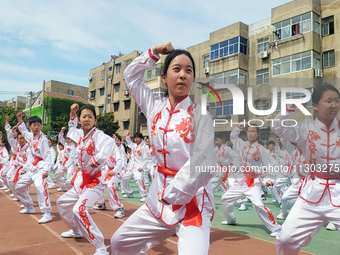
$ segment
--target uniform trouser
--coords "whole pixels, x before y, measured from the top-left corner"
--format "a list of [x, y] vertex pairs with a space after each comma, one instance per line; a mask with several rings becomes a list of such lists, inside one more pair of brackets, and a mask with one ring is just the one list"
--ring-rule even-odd
[[254, 208], [258, 214], [261, 220], [267, 229], [269, 229], [272, 233], [280, 229], [281, 229], [281, 225], [278, 224], [269, 208], [265, 207], [262, 201], [261, 194], [261, 189], [259, 185], [255, 185], [254, 187], [249, 187], [244, 183], [242, 184], [236, 184], [231, 187], [226, 193], [224, 193], [221, 199], [223, 210], [224, 215], [228, 223], [232, 224], [236, 224], [236, 217], [233, 211], [233, 207], [236, 201], [244, 196], [250, 199], [252, 203]]
[[1, 176], [0, 176], [4, 184], [4, 185], [8, 187], [7, 175], [10, 169], [10, 166], [3, 166], [2, 169], [2, 171], [0, 171], [1, 172]]
[[125, 173], [122, 178], [122, 188], [126, 194], [132, 194], [133, 192], [133, 191], [129, 183], [129, 182], [132, 177], [135, 179], [138, 186], [139, 192], [142, 197], [146, 197], [147, 195], [146, 188], [143, 180], [142, 173], [143, 172], [136, 171], [132, 171], [130, 170]]
[[175, 233], [178, 235], [178, 255], [185, 255], [191, 254], [200, 255], [207, 255], [209, 250], [210, 228], [210, 223], [211, 213], [208, 213], [208, 210], [204, 209], [202, 213], [203, 223], [201, 227], [193, 226], [185, 226], [181, 223], [171, 226], [165, 224], [159, 219], [155, 218], [145, 204], [144, 204], [126, 220], [122, 226], [114, 233], [111, 239], [111, 255], [123, 255], [146, 254], [149, 249], [162, 242]]
[[60, 188], [65, 189], [66, 189], [66, 186], [63, 179], [63, 175], [65, 174], [66, 170], [62, 165], [59, 165], [55, 173], [55, 179], [57, 183], [60, 187]]
[[[107, 192], [108, 200], [110, 205], [113, 210], [118, 210], [119, 208], [123, 208], [123, 204], [119, 200], [116, 188], [117, 187], [120, 180], [118, 177], [114, 176], [110, 179], [111, 180], [106, 181], [107, 187]], [[102, 197], [96, 202], [101, 205], [104, 204], [105, 201], [103, 197]]]
[[276, 237], [276, 249], [278, 255], [295, 255], [299, 253], [300, 248], [308, 245], [314, 236], [327, 221], [333, 222], [339, 231], [340, 229], [340, 207], [334, 207], [330, 202], [330, 200], [327, 189], [321, 200], [318, 204], [312, 204], [305, 201], [299, 197], [295, 203], [292, 209], [284, 223], [280, 235]]
[[57, 205], [58, 211], [62, 219], [67, 226], [75, 231], [80, 230], [87, 240], [97, 248], [105, 248], [104, 241], [104, 237], [90, 215], [88, 209], [93, 207], [93, 206], [98, 200], [101, 197], [104, 190], [104, 185], [99, 184], [91, 188], [87, 188], [82, 194], [77, 194], [74, 188], [70, 189], [57, 200]]
[[54, 183], [50, 177], [51, 176], [49, 176], [45, 178], [46, 183], [47, 181], [48, 187], [53, 187], [54, 185]]
[[220, 187], [222, 191], [222, 192], [226, 192], [228, 189], [227, 184], [223, 181], [224, 177], [213, 177], [210, 181], [212, 185], [213, 189], [213, 193], [214, 195], [216, 191], [219, 186], [220, 186]]
[[27, 188], [34, 182], [37, 191], [37, 195], [39, 207], [42, 213], [50, 213], [51, 211], [51, 205], [49, 197], [49, 194], [46, 181], [42, 178], [42, 174], [43, 172], [42, 170], [38, 170], [33, 173], [29, 172], [21, 176], [21, 177], [16, 184], [15, 188], [17, 195], [18, 198], [23, 205], [27, 208], [32, 208], [33, 206], [33, 202], [30, 196]]
[[[16, 185], [13, 181], [15, 177], [17, 170], [18, 172], [18, 167], [14, 166], [11, 166], [10, 169], [7, 174], [7, 179], [8, 187], [11, 191], [15, 198], [17, 198], [17, 195], [15, 189], [15, 185]], [[20, 174], [19, 176], [18, 180], [20, 178]]]
[[67, 177], [66, 182], [65, 184], [67, 189], [71, 189], [73, 186], [71, 184], [72, 179], [75, 172], [75, 166], [76, 165], [72, 164], [68, 167], [67, 168]]
[[301, 185], [300, 181], [298, 184], [293, 184], [288, 188], [284, 194], [283, 194], [281, 203], [282, 207], [281, 211], [283, 216], [286, 217], [287, 217], [288, 214], [291, 207], [293, 206], [299, 195], [299, 190]]

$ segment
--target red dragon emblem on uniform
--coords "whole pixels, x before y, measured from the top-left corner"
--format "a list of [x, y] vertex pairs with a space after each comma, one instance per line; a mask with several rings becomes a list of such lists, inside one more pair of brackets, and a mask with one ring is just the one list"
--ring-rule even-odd
[[156, 134], [155, 130], [156, 128], [156, 123], [157, 123], [160, 118], [161, 120], [161, 112], [160, 112], [156, 114], [152, 122], [151, 132], [151, 136], [155, 136]]
[[94, 156], [95, 154], [95, 149], [94, 144], [92, 138], [89, 144], [86, 148], [86, 151], [88, 155]]
[[182, 120], [180, 124], [175, 125], [175, 131], [179, 134], [181, 138], [184, 138], [184, 141], [187, 143], [191, 143], [195, 141], [195, 136], [194, 131], [195, 127], [195, 123], [193, 111], [196, 107], [196, 104], [192, 104], [192, 105], [188, 107], [187, 112], [190, 116], [191, 117], [182, 118]]

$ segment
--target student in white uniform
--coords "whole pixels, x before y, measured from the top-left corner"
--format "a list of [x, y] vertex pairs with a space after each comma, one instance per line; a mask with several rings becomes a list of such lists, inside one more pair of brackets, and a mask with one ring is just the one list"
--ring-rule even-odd
[[20, 201], [25, 207], [20, 213], [34, 213], [35, 211], [32, 200], [28, 192], [28, 187], [34, 182], [37, 192], [38, 203], [43, 216], [38, 222], [42, 224], [52, 221], [51, 208], [51, 203], [49, 198], [49, 194], [45, 178], [49, 177], [49, 172], [51, 168], [51, 156], [46, 136], [41, 131], [42, 125], [41, 119], [37, 116], [33, 116], [29, 118], [29, 127], [31, 132], [28, 131], [22, 120], [22, 111], [16, 115], [18, 120], [18, 127], [19, 131], [29, 143], [32, 154], [34, 158], [29, 172], [21, 177], [19, 181], [16, 184], [16, 190], [17, 196]]
[[[124, 75], [128, 88], [147, 119], [149, 137], [155, 152], [158, 168], [148, 194], [145, 204], [132, 214], [114, 234], [111, 239], [111, 249], [113, 255], [134, 254], [146, 254], [149, 249], [163, 241], [168, 237], [176, 233], [179, 238], [178, 243], [178, 254], [183, 254], [208, 255], [211, 219], [214, 213], [214, 205], [211, 185], [209, 181], [214, 176], [202, 168], [209, 166], [216, 166], [216, 157], [213, 146], [214, 131], [210, 114], [202, 115], [200, 107], [191, 101], [188, 94], [195, 76], [195, 68], [193, 59], [187, 51], [173, 49], [171, 43], [165, 43], [156, 46], [136, 58], [124, 71]], [[162, 99], [157, 95], [152, 93], [151, 89], [143, 82], [143, 75], [146, 69], [152, 70], [159, 59], [159, 54], [169, 54], [165, 61], [162, 79], [168, 88], [169, 96]]]
[[[52, 139], [50, 138], [48, 138], [48, 143], [51, 155], [51, 165], [50, 174], [53, 170], [53, 167], [55, 163], [56, 157], [56, 153], [52, 145], [53, 145]], [[50, 177], [49, 175], [45, 180], [47, 182], [48, 186], [49, 189], [53, 189], [55, 188], [55, 184], [54, 183]]]
[[233, 148], [238, 152], [240, 171], [244, 176], [238, 179], [230, 189], [225, 193], [223, 195], [221, 199], [224, 215], [226, 220], [221, 223], [224, 224], [236, 225], [236, 217], [233, 211], [233, 207], [236, 201], [244, 196], [250, 199], [255, 209], [266, 228], [270, 230], [270, 235], [274, 237], [279, 234], [281, 227], [276, 221], [270, 209], [263, 204], [261, 196], [261, 182], [259, 178], [263, 173], [263, 168], [266, 167], [276, 166], [277, 163], [264, 147], [257, 142], [257, 140], [260, 134], [258, 127], [247, 126], [247, 137], [248, 141], [244, 141], [238, 136], [243, 129], [243, 124], [242, 126], [238, 126], [233, 129], [230, 135], [230, 139], [233, 144]]
[[286, 119], [292, 119], [295, 111], [295, 105], [290, 105], [287, 109], [287, 115], [278, 114], [271, 130], [280, 137], [291, 142], [295, 142], [301, 145], [302, 152], [307, 162], [306, 166], [310, 172], [302, 185], [300, 195], [286, 219], [281, 232], [276, 241], [277, 255], [295, 255], [299, 253], [300, 248], [309, 244], [313, 237], [324, 224], [328, 221], [332, 222], [340, 230], [340, 156], [340, 122], [336, 117], [339, 112], [340, 106], [339, 92], [335, 87], [326, 84], [317, 86], [312, 95], [312, 107], [317, 113], [317, 119], [306, 119], [293, 127], [283, 127], [280, 123]]
[[78, 238], [85, 236], [88, 241], [96, 247], [95, 255], [108, 255], [104, 242], [104, 237], [96, 225], [91, 216], [88, 209], [93, 207], [96, 202], [101, 197], [105, 187], [105, 182], [101, 172], [102, 167], [112, 154], [115, 144], [113, 139], [95, 127], [96, 120], [96, 113], [93, 105], [84, 105], [79, 111], [79, 122], [82, 128], [76, 129], [78, 122], [77, 111], [79, 108], [78, 104], [72, 104], [69, 125], [69, 132], [73, 132], [74, 138], [78, 137], [78, 142], [77, 151], [79, 168], [74, 175], [71, 183], [75, 186], [62, 195], [57, 201], [57, 207], [60, 215], [65, 224], [71, 229], [61, 234], [62, 237], [69, 238]]

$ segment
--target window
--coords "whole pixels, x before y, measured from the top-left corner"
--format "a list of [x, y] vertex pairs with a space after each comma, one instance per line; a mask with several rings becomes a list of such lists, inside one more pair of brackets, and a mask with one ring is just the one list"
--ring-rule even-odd
[[322, 35], [325, 36], [329, 35], [334, 34], [334, 16], [330, 16], [326, 18], [323, 18], [322, 21]]
[[124, 100], [124, 109], [126, 110], [130, 109], [131, 100], [130, 102], [130, 100], [126, 100], [125, 102]]
[[99, 113], [103, 113], [104, 109], [104, 107], [102, 106], [100, 106], [98, 107]]
[[113, 71], [111, 70], [113, 69], [111, 65], [109, 68], [109, 71]]
[[116, 64], [116, 74], [120, 73], [121, 66], [120, 62], [119, 64]]
[[67, 95], [74, 95], [74, 90], [67, 90]]
[[211, 79], [213, 86], [216, 84], [245, 84], [246, 82], [247, 72], [241, 69], [234, 69], [236, 70], [232, 70], [221, 73], [211, 75]]
[[104, 96], [105, 89], [103, 88], [98, 89], [100, 90], [100, 96]]
[[101, 78], [102, 80], [105, 79], [105, 70], [102, 70], [101, 73]]
[[141, 125], [147, 125], [147, 120], [144, 114], [142, 112], [141, 114]]
[[107, 97], [107, 103], [111, 103], [111, 95], [110, 93]]
[[112, 84], [112, 75], [111, 75], [109, 76], [108, 77], [108, 84]]
[[[294, 99], [305, 98], [306, 95], [304, 93], [294, 92], [287, 92], [285, 96], [286, 99]], [[281, 110], [281, 92], [279, 92], [278, 95], [277, 105], [277, 109], [275, 110]], [[306, 107], [311, 107], [312, 105], [312, 100], [310, 99], [307, 103]], [[312, 88], [308, 88], [308, 90], [312, 95], [313, 90]]]
[[265, 37], [265, 38], [258, 39], [257, 42], [257, 53], [263, 52], [264, 51], [268, 51], [269, 49], [269, 37]]
[[155, 88], [157, 89], [152, 89], [152, 91], [155, 95], [156, 94], [161, 98], [163, 98], [165, 96], [165, 92], [160, 89], [161, 88]]
[[209, 56], [204, 56], [203, 59], [203, 68], [209, 68]]
[[275, 76], [289, 73], [301, 71], [309, 69], [313, 67], [315, 68], [319, 66], [319, 54], [315, 52], [311, 51], [308, 51], [300, 53], [289, 56], [283, 57], [278, 59], [272, 60], [272, 76]]
[[268, 110], [269, 108], [269, 100], [265, 99], [263, 99], [255, 101], [256, 109], [259, 110]]
[[[301, 33], [305, 33], [311, 31], [311, 22], [312, 18], [311, 16], [312, 12], [308, 12], [283, 21], [273, 24], [274, 28], [275, 27], [273, 32], [274, 34], [274, 40], [279, 40], [291, 37], [292, 36], [297, 35]], [[319, 33], [318, 23], [320, 23], [319, 19], [321, 18], [317, 15], [318, 14], [313, 13], [313, 25], [316, 30], [315, 32]]]
[[233, 113], [233, 107], [232, 100], [228, 100], [226, 101], [222, 101], [222, 106], [219, 101], [215, 106], [215, 103], [210, 103], [209, 106], [209, 111], [212, 116], [217, 116], [232, 115]]
[[115, 85], [114, 83], [114, 92], [119, 92], [120, 88], [120, 83], [116, 83]]
[[330, 51], [324, 52], [323, 55], [323, 66], [324, 68], [328, 67], [335, 66], [335, 57], [334, 50], [332, 50]]
[[118, 111], [119, 109], [119, 102], [117, 102], [113, 104], [114, 106], [114, 112]]
[[123, 121], [123, 126], [124, 130], [128, 130], [129, 129], [129, 125], [130, 123], [128, 119], [127, 121]]
[[257, 77], [256, 84], [258, 85], [262, 84], [266, 84], [269, 83], [269, 70], [267, 67], [266, 69], [258, 70], [257, 73]]
[[95, 82], [96, 80], [96, 73], [94, 73], [92, 77], [92, 82]]
[[230, 39], [210, 46], [210, 60], [218, 59], [219, 58], [234, 54], [235, 53], [242, 53], [246, 55], [247, 55], [247, 44], [248, 40], [242, 37], [237, 37]]
[[48, 93], [50, 91], [50, 87], [47, 87], [46, 90]]
[[268, 130], [260, 130], [260, 136], [259, 140], [264, 141], [268, 141], [269, 139], [269, 134]]
[[90, 94], [90, 99], [94, 99], [96, 94], [96, 91], [91, 91]]

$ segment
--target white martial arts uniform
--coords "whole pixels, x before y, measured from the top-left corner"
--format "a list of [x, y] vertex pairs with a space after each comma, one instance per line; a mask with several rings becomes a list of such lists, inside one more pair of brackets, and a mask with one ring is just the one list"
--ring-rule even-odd
[[143, 75], [146, 69], [153, 69], [159, 57], [152, 54], [152, 48], [137, 58], [123, 71], [125, 79], [131, 93], [147, 119], [149, 136], [152, 148], [155, 152], [158, 168], [146, 199], [146, 203], [127, 219], [111, 238], [111, 246], [112, 254], [146, 254], [149, 249], [175, 233], [179, 236], [178, 246], [179, 255], [188, 254], [202, 255], [208, 254], [210, 230], [210, 220], [214, 213], [214, 203], [210, 179], [214, 176], [208, 171], [203, 171], [209, 166], [216, 166], [216, 155], [213, 147], [214, 131], [210, 115], [202, 115], [200, 106], [193, 104], [188, 96], [173, 107], [167, 97], [162, 99], [152, 92], [150, 88], [143, 82]]
[[237, 200], [245, 196], [250, 199], [263, 224], [272, 232], [277, 232], [282, 228], [276, 221], [270, 209], [269, 209], [263, 204], [261, 196], [261, 182], [258, 177], [263, 173], [263, 167], [277, 166], [277, 163], [264, 147], [257, 142], [250, 144], [249, 141], [244, 141], [238, 137], [243, 128], [238, 126], [231, 131], [230, 138], [233, 144], [233, 148], [239, 153], [240, 171], [244, 172], [246, 177], [251, 172], [251, 176], [243, 178], [239, 178], [226, 193], [224, 193], [221, 199], [224, 215], [228, 224], [236, 224], [236, 217], [233, 211], [233, 206]]
[[[53, 167], [55, 163], [56, 157], [56, 153], [52, 145], [50, 148], [49, 146], [51, 157], [51, 167], [50, 172], [54, 171], [53, 170]], [[49, 176], [45, 178], [46, 183], [47, 181], [48, 187], [49, 188], [55, 188], [55, 185], [50, 176]]]
[[17, 139], [14, 138], [13, 133], [13, 132], [9, 123], [8, 122], [5, 124], [5, 128], [7, 135], [7, 139], [9, 144], [11, 148], [12, 156], [10, 160], [9, 169], [7, 173], [7, 184], [6, 184], [13, 194], [16, 194], [15, 190], [13, 190], [13, 183], [10, 184], [9, 181], [16, 173], [17, 165], [16, 157], [17, 151], [18, 142]]
[[10, 164], [8, 151], [7, 150], [5, 146], [1, 147], [0, 148], [0, 179], [8, 188], [7, 178], [7, 174], [10, 168]]
[[157, 169], [157, 164], [155, 156], [155, 153], [151, 147], [146, 146], [147, 157], [145, 161], [145, 167], [146, 167], [143, 172], [143, 178], [145, 182], [145, 184], [149, 184], [150, 182], [150, 175], [152, 179], [154, 178], [154, 174]]
[[[122, 179], [122, 188], [126, 194], [130, 194], [134, 193], [129, 183], [130, 179], [133, 178], [136, 180], [141, 197], [146, 197], [147, 193], [145, 185], [143, 178], [143, 172], [146, 167], [146, 161], [147, 155], [146, 146], [143, 140], [140, 144], [133, 143], [130, 138], [127, 134], [126, 139], [127, 145], [131, 148], [130, 163], [129, 161], [130, 166], [129, 168], [123, 176]], [[144, 169], [142, 171], [138, 171], [139, 167], [140, 168]]]
[[29, 162], [31, 166], [29, 172], [21, 177], [16, 184], [16, 189], [17, 197], [27, 210], [33, 210], [33, 202], [30, 196], [27, 188], [34, 182], [37, 192], [37, 197], [40, 210], [45, 214], [50, 215], [51, 210], [51, 206], [47, 184], [42, 175], [44, 173], [49, 173], [51, 166], [51, 156], [48, 144], [48, 140], [42, 132], [41, 132], [34, 137], [33, 133], [28, 131], [24, 123], [18, 123], [18, 128], [20, 132], [25, 138], [29, 143], [33, 158], [33, 162]]
[[307, 119], [299, 123], [294, 127], [285, 127], [281, 126], [281, 122], [286, 119], [291, 119], [295, 109], [287, 109], [287, 115], [278, 114], [272, 128], [273, 132], [280, 137], [291, 142], [298, 142], [301, 146], [302, 152], [307, 162], [306, 167], [310, 169], [310, 174], [306, 178], [301, 188], [301, 192], [286, 220], [283, 225], [281, 233], [277, 238], [276, 242], [277, 254], [282, 255], [293, 255], [298, 254], [300, 248], [309, 244], [313, 237], [324, 224], [328, 221], [332, 222], [340, 230], [340, 149], [340, 125], [339, 120], [334, 119], [330, 127], [328, 127], [321, 121], [317, 117], [315, 120]]
[[[96, 225], [89, 213], [88, 209], [93, 207], [102, 195], [104, 188], [104, 178], [101, 173], [101, 168], [113, 153], [113, 149], [116, 145], [113, 139], [94, 127], [89, 132], [85, 137], [82, 129], [76, 129], [78, 122], [78, 118], [75, 116], [74, 118], [70, 118], [69, 127], [74, 133], [74, 138], [78, 140], [77, 153], [79, 168], [74, 175], [72, 182], [75, 185], [57, 200], [57, 207], [60, 215], [65, 224], [76, 233], [80, 230], [87, 240], [96, 247], [96, 249], [106, 250], [104, 243], [104, 237]], [[97, 165], [98, 167], [93, 168], [89, 165], [91, 161]]]

